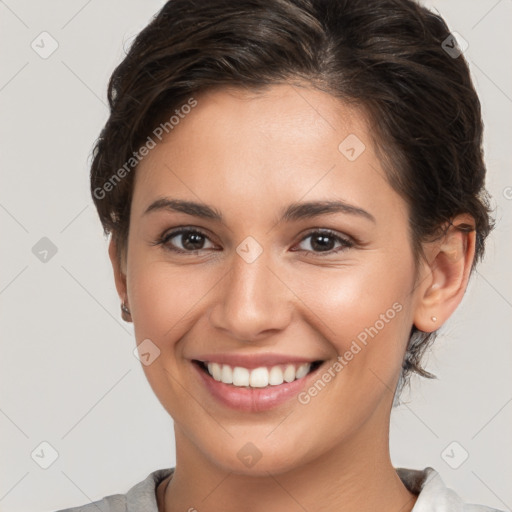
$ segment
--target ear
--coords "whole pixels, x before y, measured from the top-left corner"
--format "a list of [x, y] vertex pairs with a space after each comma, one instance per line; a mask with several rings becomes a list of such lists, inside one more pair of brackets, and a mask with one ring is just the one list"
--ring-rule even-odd
[[118, 244], [117, 246], [112, 236], [111, 238], [108, 251], [113, 270], [116, 288], [122, 303], [123, 301], [128, 307], [127, 287], [125, 258], [120, 254]]
[[420, 274], [421, 280], [416, 291], [417, 301], [414, 317], [414, 325], [423, 332], [431, 332], [439, 328], [451, 315], [460, 303], [464, 295], [468, 282], [475, 253], [475, 246], [476, 234], [474, 228], [474, 220], [468, 213], [456, 216], [441, 239], [426, 245], [425, 252], [427, 261], [423, 263], [423, 270]]

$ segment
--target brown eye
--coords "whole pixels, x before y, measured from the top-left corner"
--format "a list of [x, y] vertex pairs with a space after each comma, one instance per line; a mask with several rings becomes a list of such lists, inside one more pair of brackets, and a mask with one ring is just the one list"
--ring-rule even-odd
[[[215, 247], [206, 235], [198, 230], [186, 229], [179, 229], [181, 230], [176, 230], [169, 233], [163, 237], [160, 243], [170, 250], [177, 252], [192, 252]], [[209, 242], [211, 245], [207, 246]]]
[[306, 239], [310, 241], [305, 245], [309, 245], [309, 247], [302, 247], [303, 250], [309, 253], [324, 253], [328, 254], [335, 253], [353, 246], [354, 244], [350, 241], [330, 231], [313, 231], [301, 240], [302, 245]]

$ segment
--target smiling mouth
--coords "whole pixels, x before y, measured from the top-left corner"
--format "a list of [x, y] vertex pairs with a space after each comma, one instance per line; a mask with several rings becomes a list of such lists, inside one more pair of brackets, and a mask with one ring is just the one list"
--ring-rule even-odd
[[193, 360], [192, 362], [198, 366], [204, 372], [218, 382], [230, 385], [234, 387], [251, 388], [261, 388], [277, 386], [295, 381], [303, 378], [318, 368], [325, 361], [319, 360], [308, 363], [295, 364], [293, 363], [278, 365], [268, 367], [266, 366], [250, 369], [239, 366], [234, 366], [212, 362]]

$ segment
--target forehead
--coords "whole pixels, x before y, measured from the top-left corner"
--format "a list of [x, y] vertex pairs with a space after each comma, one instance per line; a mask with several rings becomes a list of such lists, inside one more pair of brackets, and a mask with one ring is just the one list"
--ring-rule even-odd
[[221, 199], [225, 209], [247, 209], [249, 203], [255, 210], [268, 208], [270, 202], [295, 201], [307, 195], [307, 200], [343, 198], [356, 204], [367, 202], [370, 196], [374, 205], [381, 202], [381, 207], [386, 207], [386, 194], [396, 195], [390, 188], [375, 152], [372, 133], [362, 111], [316, 89], [281, 83], [257, 92], [223, 88], [193, 96], [198, 104], [187, 114], [183, 114], [178, 123], [143, 160], [137, 169], [134, 196], [134, 207], [139, 209], [165, 192], [181, 198]]
[[366, 118], [362, 110], [344, 103], [327, 93], [303, 84], [275, 84], [257, 91], [232, 88], [220, 88], [200, 94], [195, 98], [198, 104], [187, 123], [181, 123], [173, 133], [183, 131], [182, 127], [188, 124], [187, 138], [194, 132], [202, 132], [206, 130], [219, 133], [227, 144], [235, 145], [242, 139], [250, 138], [255, 141], [271, 141], [275, 144], [266, 148], [270, 151], [273, 147], [281, 149], [280, 144], [312, 147], [319, 141], [335, 143], [346, 132], [351, 130], [362, 138], [368, 138]]

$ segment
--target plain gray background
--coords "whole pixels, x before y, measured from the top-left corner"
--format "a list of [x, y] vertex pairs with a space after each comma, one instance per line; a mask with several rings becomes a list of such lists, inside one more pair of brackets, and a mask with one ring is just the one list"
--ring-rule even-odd
[[[138, 31], [142, 29], [165, 2], [153, 0], [60, 0], [36, 1], [0, 0], [0, 131], [1, 150], [0, 221], [2, 232], [0, 279], [1, 340], [0, 365], [0, 511], [49, 511], [83, 504], [110, 494], [123, 493], [154, 470], [175, 465], [172, 421], [156, 399], [133, 352], [135, 345], [132, 326], [122, 322], [104, 237], [88, 189], [88, 168], [92, 146], [107, 118], [106, 89], [109, 76]], [[511, 160], [512, 89], [511, 0], [433, 0], [425, 3], [438, 9], [452, 29], [469, 44], [465, 51], [483, 107], [488, 184], [496, 208], [497, 226], [488, 243], [486, 259], [473, 276], [462, 305], [442, 329], [427, 367], [439, 376], [437, 381], [414, 379], [411, 393], [403, 396], [409, 401], [392, 412], [391, 444], [394, 466], [437, 468], [444, 480], [467, 500], [510, 511], [512, 506], [512, 400], [511, 363], [512, 294], [511, 249], [512, 187]], [[50, 247], [46, 257], [42, 262], [41, 247]], [[43, 55], [57, 43], [59, 47], [50, 55]]]

